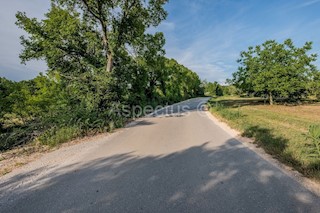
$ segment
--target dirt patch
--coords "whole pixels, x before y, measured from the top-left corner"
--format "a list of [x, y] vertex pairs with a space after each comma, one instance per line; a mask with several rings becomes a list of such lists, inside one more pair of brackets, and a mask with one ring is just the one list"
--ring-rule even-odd
[[72, 141], [65, 143], [55, 147], [51, 147], [38, 144], [34, 143], [15, 148], [11, 150], [4, 152], [0, 153], [0, 176], [7, 174], [18, 168], [35, 160], [38, 159], [45, 154], [59, 149], [64, 147], [68, 147], [77, 144], [81, 143], [85, 143], [94, 141], [99, 140], [111, 134], [109, 133], [104, 133], [96, 135], [77, 139]]
[[[260, 110], [264, 110], [273, 112], [278, 114], [289, 115], [290, 117], [294, 117], [306, 119], [317, 122], [318, 121], [320, 120], [320, 105], [311, 105], [291, 106], [293, 107], [280, 105], [271, 106], [265, 105], [267, 106], [262, 105], [260, 106], [253, 106], [256, 108]], [[250, 107], [250, 109], [252, 108], [254, 107]]]

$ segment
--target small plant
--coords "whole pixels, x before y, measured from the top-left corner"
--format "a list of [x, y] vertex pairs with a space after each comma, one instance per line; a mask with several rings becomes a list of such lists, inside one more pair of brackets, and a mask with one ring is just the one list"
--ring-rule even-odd
[[214, 108], [218, 111], [224, 110], [226, 108], [223, 104], [218, 102], [217, 100], [214, 105]]
[[210, 108], [215, 109], [213, 110], [219, 112], [219, 114], [223, 117], [227, 119], [234, 120], [238, 119], [238, 118], [242, 117], [242, 114], [240, 108], [240, 104], [238, 107], [236, 111], [226, 106], [222, 103], [218, 102], [220, 101], [215, 101], [210, 104]]
[[313, 125], [309, 127], [309, 130], [307, 136], [311, 141], [311, 144], [309, 146], [309, 152], [308, 156], [311, 157], [316, 158], [320, 158], [320, 124], [316, 125]]
[[223, 110], [219, 113], [225, 118], [231, 120], [235, 120], [241, 118], [239, 117], [243, 117], [242, 116], [241, 112], [237, 110], [238, 111], [232, 111], [228, 109], [224, 109], [226, 110]]
[[237, 116], [240, 117], [241, 117], [241, 112], [240, 109], [241, 111], [241, 106], [239, 105], [238, 104]]
[[38, 141], [39, 140], [41, 144], [52, 146], [52, 147], [57, 145], [68, 141], [74, 139], [79, 136], [81, 135], [81, 130], [76, 126], [72, 126], [68, 127], [54, 127], [46, 131], [45, 132], [45, 133], [38, 137]]

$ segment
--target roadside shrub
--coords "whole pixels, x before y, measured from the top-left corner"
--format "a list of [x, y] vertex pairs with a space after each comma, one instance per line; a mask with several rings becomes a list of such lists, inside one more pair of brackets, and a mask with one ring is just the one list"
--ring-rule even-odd
[[5, 129], [0, 130], [0, 151], [4, 151], [12, 148], [13, 147], [20, 146], [32, 141], [43, 131], [44, 125], [36, 121], [32, 121], [34, 122], [29, 122], [24, 125], [19, 126], [15, 126]]
[[240, 110], [240, 106], [236, 109], [238, 110], [233, 110], [225, 106], [217, 101], [210, 104], [210, 108], [212, 108], [214, 110], [219, 112], [221, 116], [227, 119], [234, 120], [239, 118], [242, 117], [241, 111]]
[[18, 128], [14, 128], [12, 131], [3, 133], [0, 134], [0, 151], [2, 151], [12, 148], [10, 147], [18, 146], [24, 144], [32, 138], [32, 132], [28, 129]]
[[309, 127], [309, 130], [307, 136], [310, 140], [312, 142], [307, 145], [308, 156], [313, 158], [317, 158], [320, 159], [320, 124], [316, 124], [318, 125], [313, 125]]
[[45, 145], [54, 146], [68, 141], [76, 138], [80, 136], [82, 132], [80, 128], [76, 126], [67, 126], [65, 127], [54, 127], [46, 131], [41, 135], [38, 137], [38, 141], [42, 144]]
[[233, 111], [226, 109], [221, 111], [221, 115], [227, 119], [232, 120], [238, 119], [238, 118], [242, 117], [242, 115], [240, 111]]

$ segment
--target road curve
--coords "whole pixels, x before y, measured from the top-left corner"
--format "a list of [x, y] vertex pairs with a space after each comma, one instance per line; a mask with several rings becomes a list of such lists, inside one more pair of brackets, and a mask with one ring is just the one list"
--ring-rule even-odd
[[9, 175], [0, 178], [0, 212], [143, 212], [274, 212], [320, 212], [320, 199], [279, 169], [268, 162], [239, 142], [211, 121], [207, 114], [200, 110], [202, 102], [207, 102], [208, 98], [198, 98], [179, 103], [150, 115], [134, 125], [130, 125], [119, 132], [95, 142], [80, 144], [48, 154], [40, 159]]

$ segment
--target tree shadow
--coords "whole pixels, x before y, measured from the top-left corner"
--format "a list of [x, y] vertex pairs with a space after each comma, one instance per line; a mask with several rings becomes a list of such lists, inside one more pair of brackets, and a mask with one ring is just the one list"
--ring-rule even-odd
[[[211, 145], [214, 141], [204, 143], [200, 146], [194, 146], [182, 151], [166, 155], [154, 156], [139, 156], [133, 152], [114, 155], [90, 160], [85, 163], [73, 164], [56, 169], [49, 175], [35, 180], [31, 183], [10, 192], [0, 199], [0, 212], [7, 212], [318, 212], [320, 205], [319, 198], [304, 188], [295, 181], [234, 139], [230, 139], [220, 146], [213, 149]], [[0, 186], [0, 190], [4, 192], [14, 185], [23, 182], [20, 177], [14, 177]]]
[[286, 98], [281, 98], [283, 99], [278, 99], [276, 100], [278, 104], [279, 104], [291, 107], [307, 105], [319, 105], [320, 101], [320, 100], [314, 99], [315, 100], [311, 99], [308, 99], [306, 98], [298, 100]]
[[[212, 100], [208, 102], [213, 106], [215, 106], [216, 102], [226, 107], [234, 108], [238, 107], [249, 106], [268, 105], [269, 105], [269, 101], [267, 99], [259, 98], [251, 99], [253, 98], [241, 98], [243, 99], [229, 100], [220, 100], [218, 101]], [[302, 105], [319, 105], [320, 101], [318, 100], [303, 99], [299, 101], [295, 100], [295, 101], [288, 99], [278, 98], [274, 100], [276, 105], [293, 106], [291, 107]]]
[[290, 153], [286, 152], [286, 148], [288, 147], [288, 139], [278, 136], [273, 135], [273, 130], [255, 125], [257, 126], [251, 126], [246, 128], [243, 133], [242, 136], [252, 138], [254, 138], [255, 143], [259, 146], [263, 147], [264, 150], [268, 153], [274, 156], [278, 159], [286, 164], [293, 166], [297, 169], [302, 172], [302, 166], [300, 162]]
[[223, 100], [215, 101], [213, 100], [209, 103], [213, 106], [218, 103], [223, 106], [233, 108], [247, 106], [264, 105], [268, 105], [268, 102], [264, 99], [247, 99], [243, 98], [245, 99], [229, 100]]
[[284, 138], [277, 136], [273, 134], [271, 129], [261, 127], [257, 125], [255, 126], [251, 126], [246, 128], [243, 133], [242, 135], [246, 137], [253, 138], [255, 139], [255, 142], [264, 147], [268, 150], [271, 151], [275, 152], [279, 154], [283, 153], [287, 146], [288, 140]]

